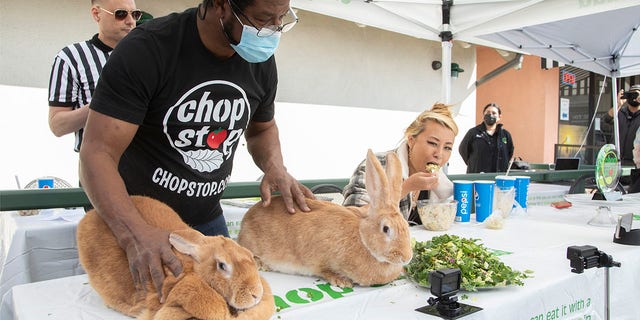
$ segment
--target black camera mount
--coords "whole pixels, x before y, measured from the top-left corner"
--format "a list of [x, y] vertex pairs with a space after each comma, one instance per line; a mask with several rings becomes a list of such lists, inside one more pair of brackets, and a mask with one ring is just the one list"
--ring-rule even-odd
[[462, 309], [461, 304], [457, 302], [459, 297], [455, 296], [446, 296], [444, 297], [435, 298], [431, 296], [428, 300], [429, 306], [436, 306], [436, 310], [437, 310], [439, 314], [447, 318], [453, 318], [461, 314]]
[[640, 229], [632, 229], [633, 217], [633, 213], [626, 213], [628, 214], [619, 215], [615, 234], [612, 242], [621, 244], [639, 246], [640, 244]]
[[596, 247], [588, 245], [583, 246], [572, 246], [567, 248], [567, 257], [570, 261], [571, 271], [575, 273], [583, 273], [585, 269], [596, 267], [600, 268], [603, 267], [619, 267], [622, 265], [618, 262], [615, 262], [611, 256], [603, 252], [599, 251]]
[[460, 290], [461, 278], [461, 273], [459, 269], [449, 269], [432, 270], [429, 275], [430, 291], [435, 296], [428, 299], [428, 305], [417, 309], [417, 311], [436, 316], [449, 320], [456, 319], [481, 310], [482, 308], [464, 304], [458, 302], [458, 297], [454, 295]]
[[597, 268], [606, 267], [605, 276], [605, 318], [606, 320], [610, 319], [610, 289], [609, 269], [612, 267], [620, 267], [621, 263], [613, 260], [612, 256], [598, 250], [596, 247], [588, 245], [581, 246], [571, 246], [567, 248], [567, 257], [570, 261], [571, 272], [578, 273], [583, 273], [585, 269], [597, 267]]

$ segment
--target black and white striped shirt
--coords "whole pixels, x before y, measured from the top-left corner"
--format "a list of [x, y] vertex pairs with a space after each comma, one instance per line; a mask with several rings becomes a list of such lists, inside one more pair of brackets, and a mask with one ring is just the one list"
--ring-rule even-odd
[[[72, 44], [65, 47], [56, 55], [51, 71], [49, 86], [49, 106], [71, 107], [75, 109], [79, 108], [89, 103], [96, 86], [99, 76], [109, 56], [113, 49], [98, 39], [98, 33], [92, 39], [82, 42]], [[82, 139], [82, 128], [75, 133], [75, 151], [79, 151]]]

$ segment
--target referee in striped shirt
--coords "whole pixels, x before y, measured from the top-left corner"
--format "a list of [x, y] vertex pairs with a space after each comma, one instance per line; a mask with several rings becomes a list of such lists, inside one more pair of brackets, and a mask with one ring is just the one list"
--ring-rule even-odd
[[79, 153], [82, 137], [82, 133], [89, 110], [88, 105], [103, 67], [113, 49], [136, 25], [142, 14], [136, 7], [134, 0], [91, 0], [91, 16], [98, 26], [98, 33], [89, 40], [72, 44], [65, 47], [56, 55], [52, 66], [48, 92], [49, 108], [49, 115], [48, 119], [50, 130], [58, 137], [74, 132], [76, 136], [74, 150]]

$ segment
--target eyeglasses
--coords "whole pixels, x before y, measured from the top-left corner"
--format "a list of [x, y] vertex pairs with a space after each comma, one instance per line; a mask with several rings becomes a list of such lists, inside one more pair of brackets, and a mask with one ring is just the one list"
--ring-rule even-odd
[[124, 9], [117, 9], [113, 12], [107, 10], [103, 8], [98, 6], [98, 8], [112, 15], [113, 15], [116, 20], [123, 20], [127, 18], [128, 14], [131, 14], [132, 18], [136, 21], [139, 21], [142, 16], [142, 11], [137, 9], [129, 11]]
[[260, 28], [255, 25], [240, 9], [235, 3], [230, 0], [228, 1], [232, 7], [232, 11], [240, 23], [242, 24], [242, 22], [236, 14], [236, 12], [233, 8], [237, 9], [237, 12], [247, 20], [254, 28], [258, 30], [257, 36], [262, 37], [267, 37], [272, 35], [277, 32], [281, 32], [284, 33], [292, 29], [296, 25], [299, 20], [292, 8], [289, 8], [289, 11], [281, 18], [282, 24], [278, 26], [276, 25], [272, 25], [264, 26]]

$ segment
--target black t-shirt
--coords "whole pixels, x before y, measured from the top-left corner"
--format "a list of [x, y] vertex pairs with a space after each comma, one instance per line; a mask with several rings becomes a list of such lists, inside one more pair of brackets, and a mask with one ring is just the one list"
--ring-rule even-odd
[[277, 73], [274, 57], [263, 63], [249, 64], [237, 54], [226, 60], [220, 60], [204, 47], [197, 32], [195, 8], [190, 10], [155, 19], [136, 28], [119, 43], [105, 66], [91, 104], [93, 110], [124, 121], [139, 125], [138, 131], [120, 160], [119, 170], [130, 194], [150, 196], [166, 203], [176, 210], [185, 222], [192, 225], [208, 222], [222, 213], [219, 201], [230, 177], [235, 150], [250, 120], [262, 122], [273, 120]]

